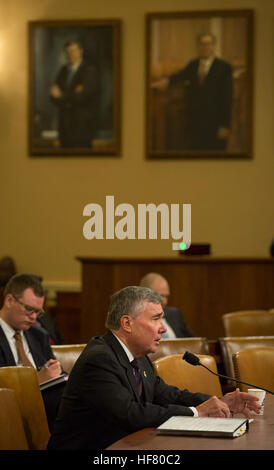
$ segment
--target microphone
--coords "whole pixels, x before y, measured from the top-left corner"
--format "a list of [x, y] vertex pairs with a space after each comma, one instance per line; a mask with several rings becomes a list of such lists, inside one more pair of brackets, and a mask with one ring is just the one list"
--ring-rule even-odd
[[231, 380], [235, 382], [250, 386], [253, 388], [257, 388], [265, 391], [273, 395], [274, 393], [271, 391], [265, 388], [252, 384], [230, 377], [217, 373], [214, 372], [206, 366], [200, 362], [200, 359], [195, 355], [187, 351], [183, 355], [182, 359], [194, 366], [195, 366], [199, 365], [203, 367], [213, 374], [217, 376]]

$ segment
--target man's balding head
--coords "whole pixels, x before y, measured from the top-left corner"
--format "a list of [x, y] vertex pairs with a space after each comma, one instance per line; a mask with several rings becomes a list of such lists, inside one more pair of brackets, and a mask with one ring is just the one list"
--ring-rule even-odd
[[142, 278], [140, 282], [140, 286], [145, 287], [147, 287], [153, 290], [157, 293], [162, 297], [162, 305], [164, 308], [167, 304], [170, 293], [169, 285], [166, 279], [161, 275], [157, 273], [152, 272], [147, 274]]

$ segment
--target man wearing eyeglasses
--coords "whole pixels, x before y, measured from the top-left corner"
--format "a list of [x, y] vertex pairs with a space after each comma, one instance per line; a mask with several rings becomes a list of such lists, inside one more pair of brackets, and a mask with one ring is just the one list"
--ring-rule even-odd
[[[52, 351], [48, 333], [42, 328], [36, 324], [37, 317], [43, 313], [44, 293], [40, 280], [37, 276], [26, 274], [15, 274], [8, 282], [4, 290], [4, 299], [2, 308], [0, 311], [0, 367], [9, 366], [28, 366], [33, 367], [37, 370], [38, 382], [41, 383], [59, 376], [63, 371], [60, 363], [55, 357]], [[43, 396], [45, 403], [47, 412], [47, 402]]]

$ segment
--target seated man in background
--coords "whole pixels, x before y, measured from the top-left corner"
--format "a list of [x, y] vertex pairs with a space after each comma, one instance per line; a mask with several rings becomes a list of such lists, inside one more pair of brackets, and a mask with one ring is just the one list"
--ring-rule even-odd
[[[41, 316], [40, 314], [38, 319], [37, 317], [35, 324], [44, 328], [49, 334], [50, 338], [50, 342], [52, 345], [63, 344], [64, 342], [61, 335], [59, 330], [51, 313], [45, 310]], [[3, 295], [5, 287], [11, 277], [17, 273], [15, 264], [14, 259], [8, 256], [4, 256], [0, 261], [0, 307], [2, 306], [3, 300]], [[41, 276], [37, 276], [40, 282], [43, 280]]]
[[[55, 357], [50, 346], [49, 335], [45, 329], [35, 324], [38, 316], [43, 313], [44, 293], [39, 277], [28, 274], [16, 274], [10, 278], [4, 289], [4, 297], [2, 309], [0, 311], [0, 367], [9, 366], [27, 366], [34, 367], [37, 371], [37, 376], [39, 384], [59, 376], [63, 372], [59, 362]], [[55, 418], [58, 404], [63, 387], [59, 387], [54, 390], [50, 388], [43, 392], [43, 396], [50, 429]]]
[[178, 308], [174, 307], [167, 306], [168, 300], [170, 293], [169, 285], [166, 279], [160, 274], [151, 272], [147, 274], [142, 278], [140, 282], [140, 286], [149, 288], [153, 290], [157, 293], [162, 297], [162, 304], [164, 313], [164, 317], [163, 321], [166, 327], [167, 331], [162, 337], [165, 338], [188, 337], [194, 337], [195, 335], [187, 325], [184, 319], [182, 314]]
[[52, 345], [59, 345], [64, 344], [62, 337], [53, 317], [52, 316], [49, 312], [44, 312], [42, 315], [37, 318], [37, 325], [39, 325], [47, 331], [49, 335], [50, 343]]
[[247, 393], [236, 391], [219, 398], [200, 393], [192, 393], [167, 384], [159, 377], [155, 375], [153, 365], [146, 354], [156, 352], [162, 335], [166, 330], [163, 321], [162, 298], [150, 289], [137, 286], [129, 286], [112, 295], [106, 325], [109, 330], [105, 336], [92, 337], [72, 369], [68, 382], [63, 395], [52, 435], [49, 441], [48, 450], [66, 450], [94, 449], [101, 450], [131, 433], [146, 427], [157, 427], [171, 417], [178, 415], [195, 416], [230, 417], [230, 412], [243, 414], [249, 418], [248, 408], [258, 413], [261, 407], [257, 404], [258, 398]]

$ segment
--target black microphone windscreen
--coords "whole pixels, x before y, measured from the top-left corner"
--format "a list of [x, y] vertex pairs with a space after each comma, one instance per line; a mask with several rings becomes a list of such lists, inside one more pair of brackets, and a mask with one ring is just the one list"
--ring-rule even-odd
[[191, 353], [187, 351], [186, 351], [183, 356], [183, 360], [184, 360], [190, 364], [195, 365], [193, 366], [200, 365], [200, 361], [198, 357]]

